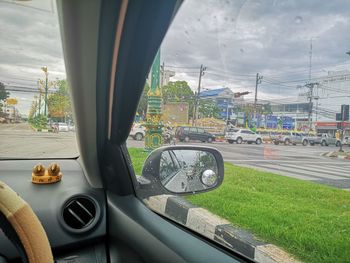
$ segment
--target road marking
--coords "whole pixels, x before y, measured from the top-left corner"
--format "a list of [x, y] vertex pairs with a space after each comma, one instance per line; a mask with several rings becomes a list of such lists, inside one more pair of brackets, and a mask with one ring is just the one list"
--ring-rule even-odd
[[341, 171], [341, 174], [334, 172], [326, 172], [325, 174], [324, 167], [319, 167], [318, 169], [312, 168], [306, 165], [302, 167], [294, 165], [288, 164], [284, 164], [279, 167], [288, 168], [292, 168], [291, 172], [300, 171], [304, 172], [304, 171], [308, 173], [309, 176], [313, 175], [321, 177], [328, 179], [349, 179], [350, 177], [350, 176], [345, 176]]
[[[309, 181], [315, 180], [315, 178], [313, 177], [308, 176], [304, 174], [296, 173], [292, 173], [289, 171], [276, 170], [276, 169], [266, 167], [263, 165], [258, 165], [254, 166], [250, 165], [240, 165], [241, 167], [245, 167], [254, 169], [265, 172], [273, 173], [277, 175], [285, 176], [290, 177], [297, 179]], [[322, 179], [323, 181], [323, 178], [316, 178], [318, 179]]]

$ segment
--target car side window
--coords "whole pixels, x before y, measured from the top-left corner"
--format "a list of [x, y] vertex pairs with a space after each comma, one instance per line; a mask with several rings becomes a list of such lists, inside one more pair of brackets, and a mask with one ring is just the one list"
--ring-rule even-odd
[[205, 130], [200, 128], [198, 128], [198, 133], [205, 133]]
[[197, 133], [197, 128], [190, 128], [190, 132], [193, 133]]

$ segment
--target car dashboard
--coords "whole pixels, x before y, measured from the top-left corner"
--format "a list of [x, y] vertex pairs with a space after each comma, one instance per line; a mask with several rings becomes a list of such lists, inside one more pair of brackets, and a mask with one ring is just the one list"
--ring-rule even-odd
[[[101, 189], [92, 188], [87, 181], [78, 160], [72, 159], [67, 159], [63, 160], [6, 160], [0, 161], [0, 178], [15, 191], [30, 205], [42, 224], [47, 234], [54, 256], [55, 262], [106, 262], [106, 204], [104, 191]], [[31, 179], [32, 168], [37, 164], [41, 163], [46, 167], [53, 162], [59, 163], [63, 175], [61, 181], [53, 184], [32, 184]], [[14, 246], [0, 229], [0, 262], [16, 262], [19, 258], [19, 254]]]

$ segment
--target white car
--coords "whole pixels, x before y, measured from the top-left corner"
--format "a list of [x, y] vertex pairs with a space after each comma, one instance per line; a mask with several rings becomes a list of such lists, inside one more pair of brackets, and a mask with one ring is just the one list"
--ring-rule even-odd
[[69, 128], [67, 124], [62, 122], [59, 122], [58, 125], [58, 131], [61, 132], [68, 132], [69, 130]]
[[249, 144], [254, 143], [258, 144], [258, 145], [262, 143], [262, 139], [261, 135], [257, 134], [254, 132], [248, 129], [244, 129], [235, 128], [231, 129], [226, 132], [225, 139], [231, 144], [234, 142], [238, 143], [236, 144], [241, 144], [242, 142], [246, 142]]
[[129, 136], [130, 136], [135, 140], [139, 141], [144, 140], [142, 139], [146, 136], [145, 135], [146, 130], [144, 126], [140, 124], [133, 124], [133, 126], [130, 132]]

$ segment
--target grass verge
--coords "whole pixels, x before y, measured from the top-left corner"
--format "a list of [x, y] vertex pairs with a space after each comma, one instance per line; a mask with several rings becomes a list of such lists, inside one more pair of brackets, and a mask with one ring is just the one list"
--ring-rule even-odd
[[[210, 192], [186, 197], [189, 201], [210, 211], [228, 220], [234, 225], [241, 227], [250, 231], [259, 238], [283, 248], [301, 260], [307, 262], [350, 262], [350, 192], [308, 182], [277, 175], [248, 168], [240, 167], [225, 163], [225, 178], [223, 184], [217, 189]], [[147, 155], [140, 149], [129, 149], [132, 158], [136, 173], [140, 175], [143, 162]]]

